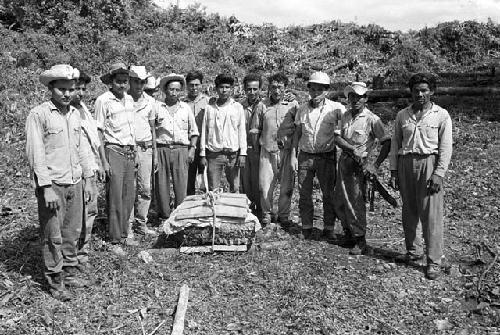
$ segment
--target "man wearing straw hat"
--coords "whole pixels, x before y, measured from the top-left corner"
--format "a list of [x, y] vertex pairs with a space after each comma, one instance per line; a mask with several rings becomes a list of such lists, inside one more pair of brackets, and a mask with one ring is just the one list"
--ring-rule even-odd
[[146, 82], [144, 86], [144, 92], [150, 96], [154, 98], [155, 98], [156, 95], [158, 91], [157, 81], [155, 77], [151, 75], [146, 80]]
[[129, 75], [130, 77], [130, 88], [128, 92], [133, 99], [134, 117], [135, 121], [136, 159], [137, 168], [136, 175], [136, 194], [135, 207], [132, 211], [130, 217], [130, 222], [135, 226], [135, 230], [138, 234], [145, 235], [155, 235], [157, 232], [147, 227], [148, 214], [151, 202], [151, 178], [153, 167], [156, 161], [157, 154], [156, 147], [155, 125], [156, 111], [156, 100], [144, 92], [145, 86], [148, 78], [151, 78], [151, 74], [147, 72], [145, 66], [131, 66]]
[[[299, 204], [299, 212], [302, 222], [302, 234], [305, 239], [313, 238], [313, 217], [314, 209], [312, 196], [313, 190], [313, 180], [316, 175], [319, 182], [323, 197], [324, 223], [323, 235], [328, 238], [332, 238], [336, 216], [334, 211], [333, 196], [336, 174], [336, 160], [335, 131], [342, 115], [345, 111], [345, 107], [341, 104], [325, 98], [330, 86], [330, 79], [327, 73], [321, 72], [315, 72], [309, 78], [308, 85], [310, 100], [299, 108], [295, 120], [296, 128], [293, 139], [291, 158], [292, 167], [298, 172]], [[298, 158], [295, 154], [300, 149]]]
[[136, 156], [134, 100], [127, 93], [129, 82], [129, 71], [126, 65], [122, 63], [116, 63], [111, 66], [109, 71], [101, 77], [101, 81], [109, 86], [109, 90], [97, 98], [95, 104], [95, 112], [100, 136], [105, 148], [104, 170], [107, 176], [107, 204], [110, 240], [115, 246], [112, 251], [119, 255], [124, 253], [118, 244], [129, 245], [138, 245], [137, 241], [129, 237], [129, 217], [134, 205], [135, 197], [135, 160]]
[[[386, 135], [383, 124], [379, 117], [366, 108], [368, 88], [364, 82], [354, 82], [345, 88], [344, 94], [348, 100], [348, 111], [342, 115], [339, 129], [337, 133], [336, 144], [343, 150], [339, 160], [337, 182], [335, 189], [335, 200], [336, 212], [340, 219], [346, 235], [346, 246], [351, 247], [350, 254], [355, 255], [365, 254], [370, 252], [365, 240], [366, 228], [366, 209], [364, 192], [366, 185], [368, 174], [375, 174], [381, 164], [388, 155], [390, 148], [390, 138]], [[379, 140], [382, 145], [379, 155], [374, 163], [368, 162], [368, 158], [375, 145], [375, 140]]]
[[175, 197], [174, 207], [176, 207], [186, 198], [189, 164], [193, 162], [195, 155], [196, 145], [198, 137], [198, 130], [194, 116], [189, 105], [179, 100], [182, 93], [186, 86], [184, 76], [172, 73], [161, 79], [159, 86], [165, 96], [165, 102], [157, 104], [157, 120], [156, 133], [158, 156], [158, 170], [156, 179], [157, 201], [159, 219], [163, 221], [169, 217], [172, 209], [170, 206], [170, 185], [172, 181]]
[[68, 65], [58, 64], [40, 74], [40, 80], [50, 91], [51, 99], [32, 109], [29, 114], [26, 123], [26, 152], [35, 183], [42, 243], [42, 254], [45, 268], [44, 273], [52, 295], [56, 298], [65, 301], [69, 300], [73, 297], [64, 287], [69, 286], [81, 287], [89, 284], [78, 276], [77, 244], [81, 233], [84, 202], [91, 202], [96, 195], [92, 190], [90, 180], [93, 176], [92, 168], [89, 163], [91, 159], [91, 152], [81, 130], [81, 119], [78, 110], [70, 105], [75, 89], [75, 81], [79, 75], [79, 71]]
[[[186, 74], [187, 94], [185, 101], [192, 109], [196, 122], [199, 134], [201, 131], [204, 113], [209, 101], [209, 97], [202, 93], [203, 74], [198, 71], [193, 71]], [[204, 168], [200, 163], [200, 142], [198, 137], [195, 157], [189, 168], [187, 192], [187, 195], [194, 195], [196, 182], [198, 176], [203, 173]]]

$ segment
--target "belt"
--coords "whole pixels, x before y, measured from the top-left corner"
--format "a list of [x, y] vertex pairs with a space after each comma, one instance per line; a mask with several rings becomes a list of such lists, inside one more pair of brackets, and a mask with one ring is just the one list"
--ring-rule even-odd
[[136, 141], [136, 145], [144, 149], [151, 148], [152, 148], [152, 142], [151, 140], [149, 141]]
[[114, 147], [119, 148], [125, 150], [133, 151], [135, 150], [135, 146], [133, 145], [123, 145], [111, 143], [105, 143], [105, 146], [108, 147]]
[[157, 148], [169, 148], [173, 149], [186, 148], [188, 147], [188, 145], [182, 144], [173, 144], [157, 143]]
[[215, 151], [205, 150], [210, 154], [222, 154], [227, 155], [238, 154], [238, 151], [234, 151], [231, 149], [225, 148], [219, 151]]

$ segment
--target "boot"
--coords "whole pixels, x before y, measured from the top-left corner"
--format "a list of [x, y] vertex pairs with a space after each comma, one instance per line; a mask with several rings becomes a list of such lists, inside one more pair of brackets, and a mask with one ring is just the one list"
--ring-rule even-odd
[[65, 286], [77, 288], [82, 288], [90, 286], [90, 282], [87, 280], [83, 278], [81, 278], [81, 274], [76, 267], [65, 267], [64, 270], [65, 274], [64, 281]]

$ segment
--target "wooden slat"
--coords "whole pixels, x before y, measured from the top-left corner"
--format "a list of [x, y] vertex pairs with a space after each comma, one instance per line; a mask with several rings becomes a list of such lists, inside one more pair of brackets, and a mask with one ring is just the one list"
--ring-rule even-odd
[[[246, 245], [214, 245], [213, 251], [234, 252], [246, 252], [248, 248]], [[185, 246], [180, 248], [180, 253], [208, 253], [212, 252], [212, 246]]]

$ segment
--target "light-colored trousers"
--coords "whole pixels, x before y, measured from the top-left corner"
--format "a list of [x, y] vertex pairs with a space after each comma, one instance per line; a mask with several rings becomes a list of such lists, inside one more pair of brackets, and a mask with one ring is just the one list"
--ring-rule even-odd
[[81, 234], [79, 239], [78, 244], [77, 256], [79, 264], [83, 264], [88, 262], [90, 247], [91, 235], [95, 220], [98, 214], [98, 193], [97, 183], [94, 177], [86, 181], [90, 183], [91, 187], [95, 195], [94, 199], [90, 202], [86, 203], [83, 203], [84, 208], [83, 213], [83, 221]]
[[424, 241], [426, 246], [426, 254], [428, 263], [441, 264], [441, 260], [443, 255], [443, 190], [429, 196], [427, 184], [431, 177], [435, 168], [437, 161], [437, 155], [424, 155], [408, 154], [398, 157], [398, 172], [400, 193], [403, 202], [402, 215], [402, 220], [405, 237], [406, 251], [412, 253], [416, 251], [417, 234], [416, 234], [418, 223], [421, 222]]
[[151, 202], [151, 193], [152, 195], [151, 186], [152, 164], [152, 148], [143, 148], [138, 145], [136, 158], [137, 166], [135, 187], [136, 185], [136, 196], [134, 209], [131, 213], [129, 220], [131, 224], [135, 221], [141, 226], [145, 226], [147, 222], [147, 218]]
[[281, 222], [289, 221], [291, 206], [291, 201], [295, 179], [295, 173], [291, 166], [291, 149], [281, 149], [280, 151], [272, 153], [261, 147], [260, 155], [259, 168], [260, 172], [259, 177], [259, 187], [261, 198], [261, 206], [264, 217], [273, 213], [273, 195], [278, 179], [280, 182], [280, 187], [278, 205], [278, 216]]

